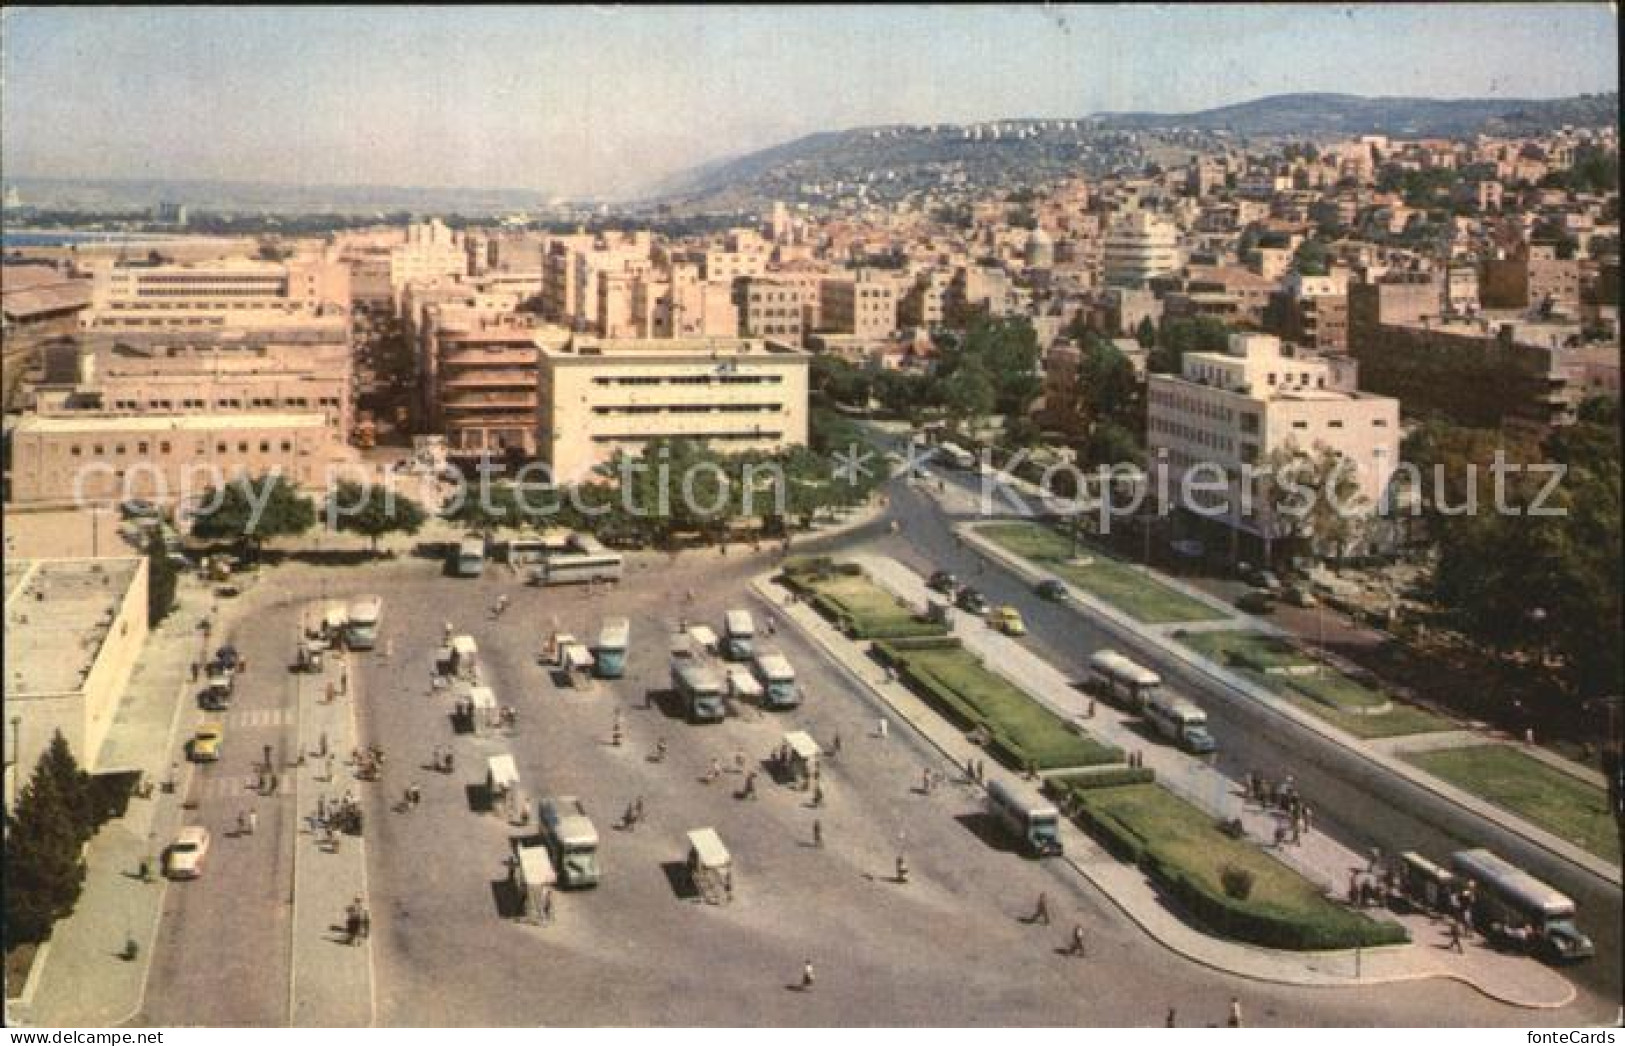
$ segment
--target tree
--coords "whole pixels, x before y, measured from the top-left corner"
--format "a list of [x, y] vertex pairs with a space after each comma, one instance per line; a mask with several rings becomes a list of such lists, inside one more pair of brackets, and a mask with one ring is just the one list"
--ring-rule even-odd
[[1151, 318], [1147, 316], [1142, 318], [1135, 331], [1135, 337], [1141, 348], [1149, 351], [1155, 346], [1157, 337], [1156, 327]]
[[1227, 348], [1230, 329], [1219, 319], [1209, 316], [1165, 318], [1159, 335], [1158, 344], [1148, 358], [1148, 370], [1160, 373], [1181, 373], [1184, 354], [1189, 351], [1208, 352], [1223, 352]]
[[1096, 425], [1084, 445], [1082, 454], [1085, 464], [1092, 467], [1104, 465], [1110, 466], [1125, 463], [1141, 465], [1145, 456], [1142, 441], [1134, 432], [1113, 421], [1107, 420]]
[[427, 514], [418, 502], [383, 486], [363, 484], [346, 480], [338, 483], [328, 500], [328, 516], [337, 530], [362, 535], [369, 539], [371, 551], [376, 555], [379, 537], [391, 533], [416, 534], [427, 520]]
[[73, 911], [85, 880], [86, 866], [81, 854], [90, 829], [88, 789], [61, 733], [57, 732], [28, 784], [18, 794], [13, 811], [5, 815], [4, 862], [6, 873], [4, 937], [6, 948], [45, 940], [55, 922]]
[[1302, 276], [1323, 276], [1328, 273], [1329, 253], [1325, 244], [1317, 238], [1308, 238], [1301, 243], [1294, 257], [1294, 267]]
[[310, 499], [299, 494], [296, 488], [279, 472], [249, 480], [239, 480], [221, 488], [210, 488], [202, 498], [203, 509], [194, 518], [193, 534], [204, 539], [227, 539], [250, 546], [257, 552], [266, 540], [281, 536], [294, 536], [308, 531], [316, 521], [315, 509]]
[[148, 566], [148, 628], [157, 627], [174, 608], [178, 585], [179, 571], [171, 559], [161, 533], [156, 528], [148, 535], [146, 551]]
[[992, 376], [979, 358], [974, 357], [961, 363], [945, 381], [943, 387], [944, 399], [951, 419], [959, 425], [974, 428], [979, 420], [994, 411], [995, 395]]

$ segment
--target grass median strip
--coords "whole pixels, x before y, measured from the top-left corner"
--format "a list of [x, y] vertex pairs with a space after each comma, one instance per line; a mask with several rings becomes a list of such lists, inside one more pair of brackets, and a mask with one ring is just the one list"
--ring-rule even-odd
[[983, 526], [976, 531], [1009, 551], [1054, 574], [1078, 588], [1110, 604], [1142, 623], [1156, 624], [1219, 620], [1229, 616], [1156, 580], [1152, 575], [1120, 560], [1094, 546], [1080, 545], [1088, 562], [1074, 562], [1072, 540], [1045, 525], [1033, 523], [1014, 523]]
[[809, 596], [815, 607], [853, 637], [877, 639], [945, 635], [948, 630], [946, 625], [923, 618], [916, 607], [876, 585], [853, 564], [834, 564], [826, 560], [795, 561], [786, 567], [786, 578], [794, 588]]
[[[1204, 926], [1223, 935], [1270, 947], [1298, 950], [1321, 950], [1404, 942], [1406, 933], [1398, 924], [1377, 921], [1329, 900], [1318, 886], [1247, 841], [1222, 832], [1212, 817], [1155, 784], [1141, 783], [1102, 788], [1072, 790], [1070, 803], [1081, 822], [1119, 856], [1138, 863]], [[1236, 896], [1238, 879], [1248, 884], [1243, 896]]]
[[953, 640], [922, 641], [878, 644], [883, 658], [897, 668], [904, 682], [966, 729], [981, 727], [992, 735], [991, 750], [1015, 769], [1024, 769], [1029, 763], [1038, 770], [1089, 766], [1119, 762], [1123, 758], [1121, 750], [1080, 734], [1061, 718], [1010, 681], [986, 668], [979, 658]]
[[[1279, 637], [1243, 630], [1226, 630], [1180, 635], [1177, 641], [1213, 662], [1237, 673], [1336, 726], [1362, 738], [1387, 737], [1455, 729], [1455, 723], [1421, 708], [1401, 702], [1322, 663], [1314, 673], [1292, 673], [1290, 669], [1317, 666], [1316, 660]], [[1385, 712], [1362, 712], [1385, 704], [1391, 705]]]
[[1621, 858], [1616, 824], [1610, 814], [1606, 791], [1506, 745], [1481, 745], [1408, 754], [1404, 758], [1421, 769], [1528, 820], [1606, 860], [1617, 863]]

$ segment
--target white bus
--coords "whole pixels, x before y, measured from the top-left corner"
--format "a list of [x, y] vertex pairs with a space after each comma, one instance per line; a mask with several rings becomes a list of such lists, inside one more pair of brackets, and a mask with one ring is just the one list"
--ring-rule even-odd
[[457, 577], [478, 577], [482, 575], [486, 556], [486, 543], [484, 537], [479, 535], [468, 535], [461, 539], [454, 550], [453, 570]]
[[1161, 679], [1155, 673], [1113, 650], [1101, 649], [1090, 658], [1091, 682], [1094, 688], [1104, 696], [1137, 711], [1143, 709], [1160, 689]]
[[1457, 879], [1471, 882], [1474, 895], [1473, 916], [1483, 931], [1499, 926], [1499, 936], [1515, 936], [1537, 955], [1554, 962], [1572, 962], [1595, 955], [1595, 944], [1575, 925], [1576, 905], [1570, 898], [1484, 848], [1454, 852], [1449, 860]]
[[748, 609], [731, 609], [725, 612], [724, 622], [723, 653], [728, 660], [747, 660], [752, 656], [755, 633], [754, 621]]
[[1152, 694], [1144, 709], [1147, 718], [1157, 731], [1185, 750], [1194, 754], [1204, 755], [1216, 751], [1216, 743], [1208, 730], [1205, 712], [1193, 703], [1156, 689]]
[[602, 678], [620, 678], [624, 673], [629, 643], [630, 623], [626, 617], [611, 617], [603, 622], [594, 651], [596, 674]]
[[534, 583], [544, 585], [590, 582], [617, 582], [622, 579], [624, 562], [621, 554], [607, 551], [599, 553], [569, 553], [552, 555], [533, 571], [531, 577]]
[[757, 650], [752, 658], [752, 669], [756, 678], [765, 688], [765, 703], [767, 707], [778, 709], [794, 707], [801, 702], [794, 669], [786, 657], [777, 651]]
[[987, 790], [987, 802], [990, 813], [1021, 839], [1024, 849], [1032, 856], [1039, 857], [1060, 855], [1064, 851], [1059, 836], [1059, 813], [1055, 807], [1047, 804], [1034, 804], [1020, 796], [1014, 789], [996, 779], [989, 782]]
[[376, 644], [381, 613], [382, 599], [377, 596], [364, 596], [353, 602], [348, 609], [345, 630], [345, 642], [350, 650], [372, 650]]

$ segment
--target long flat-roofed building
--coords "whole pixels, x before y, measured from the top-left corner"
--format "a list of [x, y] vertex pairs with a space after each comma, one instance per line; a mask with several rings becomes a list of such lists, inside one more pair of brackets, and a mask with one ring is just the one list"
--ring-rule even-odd
[[4, 707], [7, 735], [4, 796], [8, 809], [57, 731], [62, 733], [79, 764], [93, 773], [124, 769], [101, 758], [123, 692], [147, 637], [147, 563], [143, 557], [115, 558], [46, 560], [7, 559], [5, 563]]
[[348, 335], [348, 314], [351, 303], [348, 266], [335, 259], [309, 257], [277, 262], [248, 259], [229, 259], [204, 263], [176, 264], [121, 263], [101, 264], [93, 270], [90, 306], [81, 317], [84, 327], [107, 330], [228, 327], [275, 327], [322, 318]]
[[607, 340], [578, 335], [562, 344], [540, 348], [537, 453], [552, 466], [554, 481], [575, 483], [619, 451], [638, 453], [649, 439], [688, 437], [722, 451], [777, 450], [807, 442], [808, 353], [776, 341], [753, 339], [651, 339]]
[[11, 428], [8, 501], [16, 505], [108, 504], [133, 497], [171, 503], [182, 497], [200, 495], [208, 486], [278, 471], [296, 485], [317, 490], [326, 480], [328, 466], [353, 460], [353, 451], [334, 440], [328, 421], [320, 412], [288, 413], [264, 412], [185, 414], [120, 413], [101, 411], [79, 411], [52, 415], [33, 414], [22, 418]]

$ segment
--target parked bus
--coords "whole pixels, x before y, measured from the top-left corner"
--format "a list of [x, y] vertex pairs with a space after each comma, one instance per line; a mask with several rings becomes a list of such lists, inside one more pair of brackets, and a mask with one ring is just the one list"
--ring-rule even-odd
[[938, 456], [949, 465], [956, 468], [967, 469], [972, 468], [978, 463], [975, 455], [953, 443], [945, 442], [937, 445]]
[[461, 539], [454, 550], [453, 570], [456, 576], [472, 578], [482, 576], [486, 555], [486, 543], [482, 535], [468, 535]]
[[594, 652], [596, 674], [601, 678], [620, 678], [624, 673], [629, 643], [630, 623], [626, 617], [612, 617], [603, 621]]
[[1059, 814], [1055, 807], [1045, 804], [1034, 804], [1019, 797], [1011, 787], [996, 779], [988, 783], [987, 800], [990, 813], [1020, 839], [1027, 853], [1036, 857], [1060, 855], [1063, 851], [1059, 836]]
[[1453, 853], [1450, 864], [1458, 877], [1473, 883], [1475, 921], [1485, 930], [1498, 925], [1500, 938], [1508, 940], [1524, 939], [1531, 951], [1551, 961], [1566, 962], [1592, 957], [1595, 952], [1593, 942], [1575, 925], [1576, 906], [1570, 898], [1485, 849], [1474, 849]]
[[1144, 710], [1146, 717], [1158, 732], [1185, 750], [1194, 754], [1204, 755], [1216, 751], [1216, 743], [1208, 730], [1205, 712], [1192, 702], [1177, 697], [1160, 690], [1153, 690]]
[[547, 585], [588, 582], [619, 582], [623, 573], [623, 557], [618, 553], [605, 551], [598, 553], [564, 553], [550, 556], [531, 573], [532, 581], [541, 585]]
[[690, 720], [696, 722], [720, 722], [726, 715], [722, 679], [708, 659], [690, 649], [673, 651], [670, 669], [672, 689], [677, 693]]
[[755, 633], [754, 621], [749, 611], [744, 609], [732, 609], [725, 613], [722, 649], [724, 657], [730, 660], [747, 660], [752, 656]]
[[1091, 679], [1094, 688], [1104, 696], [1135, 710], [1143, 709], [1160, 687], [1161, 681], [1159, 676], [1113, 650], [1104, 649], [1096, 652], [1090, 659]]
[[758, 650], [752, 660], [752, 671], [764, 688], [764, 705], [770, 708], [781, 709], [794, 707], [800, 703], [800, 693], [797, 683], [794, 668], [783, 654], [776, 651]]
[[540, 823], [542, 840], [548, 849], [559, 879], [559, 885], [564, 888], [593, 887], [600, 882], [602, 871], [599, 859], [599, 839], [595, 828], [580, 800], [573, 796], [561, 796], [542, 800], [540, 806]]
[[345, 642], [350, 650], [369, 650], [374, 648], [376, 644], [381, 613], [382, 599], [376, 596], [365, 596], [358, 599], [349, 606], [347, 613], [347, 622], [345, 628]]

